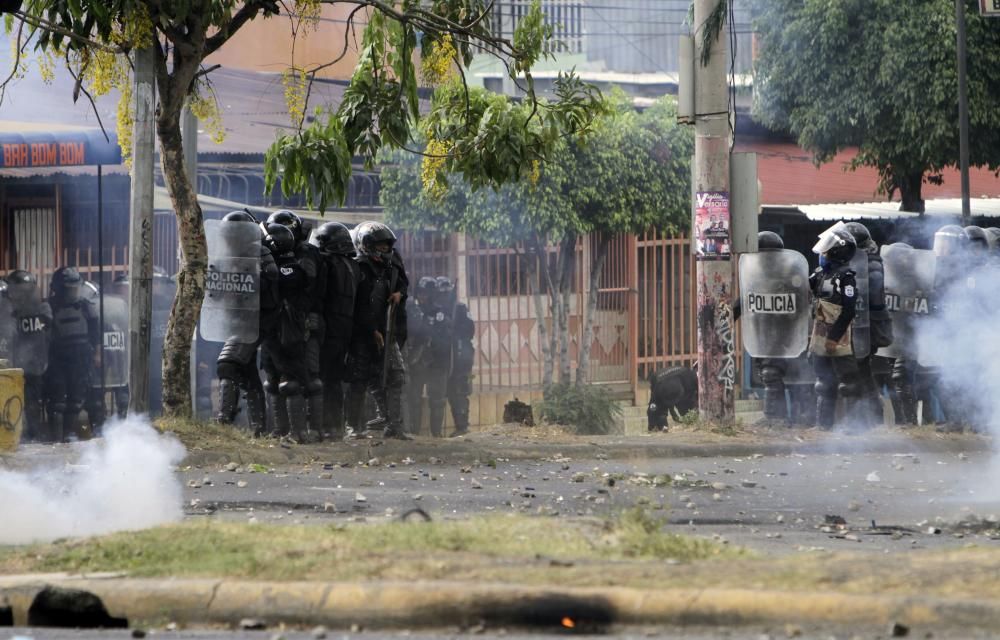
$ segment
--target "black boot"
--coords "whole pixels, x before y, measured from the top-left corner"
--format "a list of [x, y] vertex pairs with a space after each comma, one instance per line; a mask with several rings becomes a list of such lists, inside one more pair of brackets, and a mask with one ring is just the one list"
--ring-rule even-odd
[[385, 390], [385, 405], [387, 424], [383, 433], [383, 437], [404, 440], [411, 440], [414, 438], [406, 432], [403, 424], [402, 415], [402, 389], [398, 387], [392, 386]]
[[432, 399], [429, 404], [429, 428], [432, 437], [439, 438], [443, 436], [443, 427], [445, 411], [445, 407], [444, 402], [440, 402]]
[[286, 437], [290, 434], [291, 428], [289, 417], [289, 413], [287, 397], [280, 394], [273, 394], [273, 404], [275, 431], [275, 435], [279, 437]]
[[832, 398], [820, 395], [816, 399], [816, 414], [815, 425], [820, 428], [826, 430], [832, 430], [835, 416], [836, 402], [836, 396]]
[[360, 427], [367, 394], [364, 385], [352, 384], [348, 395], [345, 402], [345, 431], [344, 440], [354, 440], [361, 437]]
[[308, 426], [307, 404], [307, 399], [303, 396], [299, 394], [286, 397], [287, 414], [291, 429], [290, 436], [296, 443], [304, 443]]
[[250, 389], [246, 392], [247, 414], [248, 420], [251, 430], [255, 437], [259, 437], [267, 433], [267, 422], [266, 418], [267, 412], [265, 398], [262, 391]]
[[233, 424], [239, 411], [239, 388], [237, 384], [234, 380], [227, 378], [222, 378], [219, 383], [219, 408], [216, 419], [221, 424]]

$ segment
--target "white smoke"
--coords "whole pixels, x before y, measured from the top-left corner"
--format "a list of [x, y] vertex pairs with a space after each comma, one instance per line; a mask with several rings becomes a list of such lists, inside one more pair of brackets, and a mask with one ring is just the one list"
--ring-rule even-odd
[[994, 435], [1000, 435], [1000, 328], [1000, 298], [997, 293], [1000, 282], [1000, 268], [996, 265], [977, 267], [970, 265], [964, 269], [959, 270], [948, 291], [940, 297], [936, 292], [936, 311], [917, 326], [917, 345], [922, 364], [933, 364], [940, 378], [936, 391], [937, 398], [944, 404], [947, 422], [963, 424]]
[[72, 444], [79, 456], [75, 462], [22, 472], [0, 471], [0, 512], [4, 521], [0, 527], [0, 544], [19, 544], [145, 528], [178, 520], [182, 517], [182, 488], [174, 470], [185, 454], [183, 446], [173, 437], [157, 433], [144, 417], [110, 421], [105, 427], [103, 439]]

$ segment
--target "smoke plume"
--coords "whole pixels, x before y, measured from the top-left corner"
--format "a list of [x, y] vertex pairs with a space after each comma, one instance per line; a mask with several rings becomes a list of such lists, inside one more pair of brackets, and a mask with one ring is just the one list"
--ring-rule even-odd
[[184, 448], [175, 438], [157, 433], [145, 418], [131, 418], [121, 421], [115, 420], [105, 426], [105, 438], [73, 444], [79, 456], [75, 462], [20, 472], [0, 471], [0, 508], [4, 521], [0, 528], [0, 544], [19, 544], [145, 528], [178, 520], [182, 517], [182, 487], [173, 470], [185, 454]]

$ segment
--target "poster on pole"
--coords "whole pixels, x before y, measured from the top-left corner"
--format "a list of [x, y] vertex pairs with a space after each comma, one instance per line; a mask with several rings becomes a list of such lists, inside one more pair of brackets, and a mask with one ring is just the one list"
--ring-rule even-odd
[[981, 15], [985, 17], [1000, 17], [1000, 0], [979, 0], [980, 10]]
[[731, 223], [729, 193], [722, 191], [696, 192], [695, 231], [697, 244], [696, 249], [696, 259], [701, 260], [726, 260], [731, 258], [731, 246], [730, 227]]

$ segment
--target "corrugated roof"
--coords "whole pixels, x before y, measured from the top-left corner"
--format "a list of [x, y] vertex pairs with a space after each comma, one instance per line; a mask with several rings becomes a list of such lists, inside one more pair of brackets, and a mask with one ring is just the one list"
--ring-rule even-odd
[[[861, 203], [827, 204], [803, 204], [793, 206], [808, 219], [812, 221], [863, 220], [894, 220], [918, 218], [920, 214], [900, 211], [898, 202], [867, 202]], [[962, 207], [961, 199], [951, 198], [925, 200], [925, 215], [939, 217], [957, 217], [961, 215]], [[971, 200], [971, 216], [976, 217], [996, 218], [1000, 217], [1000, 198], [976, 198]], [[765, 210], [769, 207], [782, 209], [786, 211], [793, 208], [785, 205], [764, 205]]]

